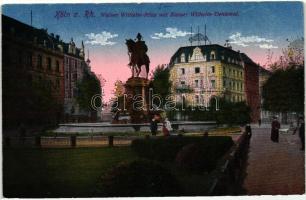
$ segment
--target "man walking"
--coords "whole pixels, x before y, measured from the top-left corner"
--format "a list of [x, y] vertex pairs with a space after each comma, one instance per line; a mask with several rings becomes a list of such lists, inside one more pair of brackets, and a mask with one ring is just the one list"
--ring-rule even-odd
[[271, 126], [272, 126], [271, 133], [271, 140], [274, 142], [278, 143], [279, 141], [279, 135], [280, 123], [278, 121], [276, 116], [274, 116], [273, 119]]
[[155, 114], [152, 119], [150, 125], [151, 134], [154, 136], [157, 134], [158, 124], [158, 115]]

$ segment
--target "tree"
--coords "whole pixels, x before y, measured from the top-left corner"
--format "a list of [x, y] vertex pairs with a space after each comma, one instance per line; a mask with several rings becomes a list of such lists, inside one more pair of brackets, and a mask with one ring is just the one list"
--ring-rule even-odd
[[114, 86], [115, 87], [113, 92], [115, 96], [115, 97], [119, 97], [123, 95], [125, 92], [124, 83], [120, 80], [116, 80]]
[[[287, 38], [288, 46], [282, 50], [282, 54], [277, 61], [273, 62], [272, 61], [271, 62], [272, 58], [269, 59], [269, 54], [268, 57], [268, 67], [273, 71], [275, 71], [279, 69], [284, 69], [284, 70], [288, 68], [304, 66], [304, 45], [303, 47], [304, 42], [304, 38], [303, 37], [299, 38], [298, 38], [292, 41], [290, 41]], [[270, 50], [269, 53], [271, 53]]]
[[[84, 71], [84, 75], [81, 81], [77, 83], [77, 85], [78, 93], [76, 99], [80, 107], [81, 108], [87, 111], [94, 111], [94, 108], [91, 101], [92, 101], [92, 98], [96, 95], [101, 95], [101, 88], [99, 79], [94, 75], [96, 74], [86, 71]], [[101, 98], [95, 98], [95, 102], [94, 103], [96, 107], [100, 107], [102, 105]]]
[[270, 69], [272, 69], [272, 74], [263, 86], [262, 96], [263, 100], [263, 109], [274, 112], [280, 112], [284, 113], [289, 112], [294, 112], [303, 113], [304, 107], [304, 49], [303, 45], [304, 41], [304, 38], [300, 38], [291, 42], [287, 39], [289, 43], [287, 48], [283, 49], [283, 53], [277, 61], [269, 65]]
[[295, 67], [290, 67], [286, 69], [282, 69], [275, 70], [271, 76], [266, 82], [263, 87], [263, 93], [262, 91], [263, 101], [263, 108], [270, 111], [277, 112], [286, 112], [290, 111], [293, 112], [303, 113], [304, 103], [304, 68], [301, 66], [297, 68]]
[[167, 96], [170, 94], [171, 90], [170, 91], [171, 85], [170, 76], [170, 72], [169, 68], [164, 65], [158, 65], [153, 73], [152, 81], [151, 84], [153, 88], [154, 94], [158, 94], [162, 99], [164, 104]]

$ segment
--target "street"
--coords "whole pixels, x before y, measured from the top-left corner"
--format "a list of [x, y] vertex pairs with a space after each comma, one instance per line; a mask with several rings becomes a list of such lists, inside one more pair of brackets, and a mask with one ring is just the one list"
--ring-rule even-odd
[[280, 134], [279, 139], [279, 143], [273, 143], [270, 139], [270, 132], [271, 130], [268, 125], [265, 125], [260, 128], [256, 125], [252, 125], [253, 134], [251, 139], [247, 163], [246, 176], [244, 183], [244, 187], [247, 191], [247, 195], [277, 195], [300, 194], [305, 194], [305, 172], [304, 168], [305, 160], [305, 152], [300, 150], [301, 145], [298, 134], [292, 135], [292, 133], [288, 133]]

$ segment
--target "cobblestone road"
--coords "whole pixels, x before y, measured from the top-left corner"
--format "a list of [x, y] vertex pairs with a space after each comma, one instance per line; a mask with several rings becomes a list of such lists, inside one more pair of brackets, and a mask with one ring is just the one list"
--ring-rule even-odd
[[305, 172], [304, 168], [305, 164], [305, 152], [300, 150], [300, 143], [298, 134], [293, 135], [291, 134], [280, 134], [280, 138], [279, 143], [273, 143], [270, 139], [270, 128], [252, 128], [253, 134], [251, 139], [248, 157], [247, 175], [244, 183], [244, 187], [247, 191], [247, 195], [276, 195], [299, 194], [305, 194]]

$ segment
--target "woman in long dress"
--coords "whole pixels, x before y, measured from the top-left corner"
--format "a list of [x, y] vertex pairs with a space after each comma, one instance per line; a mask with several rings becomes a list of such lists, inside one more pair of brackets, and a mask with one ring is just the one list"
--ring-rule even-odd
[[273, 120], [271, 126], [272, 126], [271, 133], [271, 140], [274, 142], [279, 142], [279, 134], [280, 124], [277, 119], [277, 117], [273, 117]]

